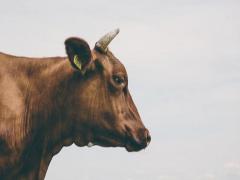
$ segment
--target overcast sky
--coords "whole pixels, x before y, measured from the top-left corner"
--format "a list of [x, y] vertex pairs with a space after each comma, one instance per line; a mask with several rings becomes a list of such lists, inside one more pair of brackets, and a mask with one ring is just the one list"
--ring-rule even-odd
[[136, 153], [128, 153], [124, 148], [104, 148], [95, 146], [91, 148], [73, 146], [64, 149], [54, 157], [50, 165], [46, 176], [46, 180], [73, 180], [77, 179], [86, 180], [240, 180], [240, 174], [240, 16], [240, 0], [234, 0], [128, 0], [115, 1], [105, 0], [100, 1], [62, 0], [38, 0], [2, 0], [0, 6], [0, 51], [16, 55], [33, 56], [48, 56], [65, 55], [63, 41], [70, 36], [78, 36], [87, 40], [91, 46], [105, 33], [119, 26], [121, 31], [117, 38], [111, 43], [110, 47], [113, 52], [126, 66], [129, 76], [130, 90], [144, 122], [150, 130], [152, 137], [152, 142], [146, 150]]

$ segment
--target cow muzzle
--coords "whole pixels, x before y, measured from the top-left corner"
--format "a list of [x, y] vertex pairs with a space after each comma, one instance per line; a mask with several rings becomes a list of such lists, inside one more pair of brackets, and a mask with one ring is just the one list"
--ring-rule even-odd
[[129, 128], [125, 128], [127, 129], [126, 142], [125, 147], [128, 152], [139, 151], [146, 148], [149, 144], [151, 140], [151, 137], [149, 131], [145, 128], [141, 128], [136, 131], [129, 130], [131, 129]]

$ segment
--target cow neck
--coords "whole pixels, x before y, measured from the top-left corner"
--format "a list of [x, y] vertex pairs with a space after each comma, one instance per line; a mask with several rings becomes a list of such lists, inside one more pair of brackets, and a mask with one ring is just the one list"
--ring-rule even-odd
[[66, 114], [64, 109], [67, 101], [67, 97], [69, 89], [69, 85], [68, 81], [71, 76], [72, 71], [70, 63], [64, 58], [60, 58], [58, 59], [53, 59], [54, 63], [48, 63], [45, 69], [42, 70], [39, 74], [39, 76], [36, 81], [32, 82], [32, 87], [31, 89], [33, 93], [31, 101], [32, 115], [31, 113], [32, 121], [32, 131], [39, 133], [32, 136], [32, 141], [36, 142], [40, 142], [39, 147], [41, 150], [38, 155], [42, 158], [39, 159], [40, 167], [40, 176], [45, 176], [46, 171], [49, 164], [53, 156], [60, 151], [63, 146], [70, 145], [74, 142], [71, 138], [72, 122], [68, 119], [65, 118]]
[[58, 149], [64, 145], [70, 145], [73, 141], [71, 138], [71, 132], [73, 128], [72, 125], [73, 122], [69, 119], [67, 119], [67, 115], [66, 108], [68, 100], [70, 84], [70, 79], [72, 76], [73, 70], [66, 58], [63, 59], [59, 60], [59, 62], [54, 65], [50, 66], [47, 70], [46, 74], [44, 76], [46, 82], [47, 80], [49, 85], [46, 89], [45, 96], [48, 97], [48, 102], [45, 103], [45, 108], [43, 105], [43, 110], [44, 114], [47, 114], [46, 120], [44, 126], [47, 130], [47, 136], [45, 137], [46, 141], [51, 141], [46, 143], [51, 145], [47, 147], [52, 154], [57, 153]]
[[[49, 164], [53, 156], [61, 150], [63, 146], [69, 146], [76, 141], [75, 132], [74, 121], [67, 118], [69, 117], [68, 110], [68, 106], [71, 105], [69, 98], [73, 91], [76, 72], [70, 64], [67, 58], [61, 58], [57, 59], [52, 59], [39, 74], [39, 76], [31, 83], [32, 87], [29, 89], [33, 92], [31, 95], [31, 103], [29, 103], [31, 107], [31, 126], [32, 132], [36, 132], [41, 134], [34, 134], [31, 138], [33, 142], [40, 142], [39, 146], [41, 150], [38, 155], [42, 158], [39, 159], [39, 176], [44, 177], [46, 173]], [[78, 145], [83, 146], [87, 145], [89, 141], [81, 139]], [[79, 141], [79, 133], [77, 138]]]

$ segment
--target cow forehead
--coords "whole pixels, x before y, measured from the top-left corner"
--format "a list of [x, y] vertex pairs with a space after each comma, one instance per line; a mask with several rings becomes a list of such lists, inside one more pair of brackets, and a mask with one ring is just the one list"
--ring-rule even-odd
[[104, 68], [106, 70], [113, 73], [121, 73], [126, 75], [127, 77], [127, 73], [126, 70], [124, 66], [120, 61], [120, 60], [115, 57], [112, 52], [108, 50], [106, 54], [102, 54], [94, 52], [93, 54], [93, 58], [96, 59], [100, 60], [100, 61]]

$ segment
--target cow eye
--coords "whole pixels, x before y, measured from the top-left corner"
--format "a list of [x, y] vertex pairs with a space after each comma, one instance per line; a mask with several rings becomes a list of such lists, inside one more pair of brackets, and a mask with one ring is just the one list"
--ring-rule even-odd
[[125, 81], [123, 77], [116, 75], [114, 75], [113, 78], [114, 82], [119, 85], [122, 85]]

